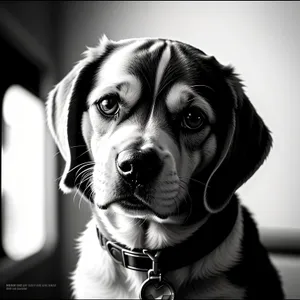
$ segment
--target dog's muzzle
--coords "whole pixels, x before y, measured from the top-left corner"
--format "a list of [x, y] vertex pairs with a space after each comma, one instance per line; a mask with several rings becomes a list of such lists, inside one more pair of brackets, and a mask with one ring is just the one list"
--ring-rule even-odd
[[116, 167], [121, 177], [129, 184], [133, 187], [137, 187], [139, 185], [144, 185], [149, 183], [155, 179], [160, 173], [163, 167], [163, 163], [156, 150], [152, 148], [147, 148], [145, 149], [127, 149], [122, 151], [117, 155], [116, 162]]

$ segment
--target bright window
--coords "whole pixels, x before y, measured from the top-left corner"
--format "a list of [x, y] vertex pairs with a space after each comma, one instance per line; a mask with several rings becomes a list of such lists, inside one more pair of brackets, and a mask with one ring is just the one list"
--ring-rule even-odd
[[15, 260], [23, 259], [32, 255], [40, 251], [43, 247], [46, 239], [45, 202], [45, 130], [46, 130], [44, 106], [42, 101], [28, 91], [17, 85], [13, 85], [6, 91], [3, 101], [3, 116], [2, 164], [1, 168], [2, 176], [2, 226], [3, 246], [8, 256]]

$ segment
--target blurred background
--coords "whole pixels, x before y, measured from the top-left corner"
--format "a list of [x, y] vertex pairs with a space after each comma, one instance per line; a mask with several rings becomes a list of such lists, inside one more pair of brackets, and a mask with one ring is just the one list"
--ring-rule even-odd
[[76, 239], [90, 217], [89, 206], [73, 194], [65, 195], [58, 190], [58, 180], [62, 173], [63, 163], [60, 155], [49, 134], [45, 121], [44, 104], [48, 93], [55, 84], [63, 78], [80, 58], [87, 46], [96, 46], [100, 37], [104, 34], [114, 40], [136, 37], [158, 37], [174, 39], [189, 43], [215, 57], [223, 64], [233, 64], [245, 83], [246, 93], [272, 132], [274, 144], [268, 159], [252, 178], [238, 190], [244, 204], [251, 210], [259, 225], [262, 241], [271, 252], [272, 259], [281, 273], [287, 298], [300, 298], [300, 139], [299, 102], [300, 68], [300, 2], [213, 2], [178, 2], [74, 1], [0, 1], [0, 54], [1, 64], [0, 97], [2, 105], [2, 159], [1, 174], [2, 188], [0, 212], [0, 283], [4, 298], [16, 299], [41, 298], [70, 298], [69, 273], [75, 269], [77, 254], [74, 249]]

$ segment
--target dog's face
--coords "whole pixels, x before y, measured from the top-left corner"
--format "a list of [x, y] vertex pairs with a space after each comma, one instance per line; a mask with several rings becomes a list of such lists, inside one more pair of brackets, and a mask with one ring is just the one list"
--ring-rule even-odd
[[271, 141], [268, 131], [243, 92], [240, 82], [233, 73], [232, 68], [223, 66], [212, 57], [193, 47], [179, 42], [159, 39], [138, 39], [113, 42], [104, 38], [98, 47], [87, 51], [86, 56], [52, 92], [48, 102], [48, 119], [51, 131], [66, 161], [66, 168], [60, 186], [66, 191], [76, 186], [101, 210], [108, 210], [131, 217], [154, 219], [160, 222], [185, 220], [196, 213], [196, 209], [217, 212], [224, 208], [237, 188], [254, 173], [268, 153]]
[[[207, 85], [197, 86], [197, 81], [193, 80], [188, 71], [198, 66], [188, 60], [180, 58], [180, 47], [164, 42], [154, 41], [148, 45], [145, 41], [135, 41], [117, 48], [105, 60], [96, 75], [94, 87], [87, 97], [88, 110], [84, 117], [84, 134], [85, 140], [90, 149], [95, 164], [93, 172], [93, 189], [95, 193], [95, 202], [101, 208], [110, 209], [140, 217], [155, 215], [163, 219], [181, 213], [187, 213], [186, 208], [181, 212], [182, 204], [186, 204], [188, 183], [196, 169], [200, 172], [212, 159], [216, 151], [216, 137], [212, 127], [216, 120], [214, 109], [205, 95], [213, 92]], [[190, 66], [185, 65], [189, 61]]]

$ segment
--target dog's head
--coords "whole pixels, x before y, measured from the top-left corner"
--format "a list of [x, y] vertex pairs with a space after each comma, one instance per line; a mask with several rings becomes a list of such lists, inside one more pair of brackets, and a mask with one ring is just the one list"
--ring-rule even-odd
[[103, 38], [99, 46], [86, 51], [85, 56], [61, 82], [51, 92], [47, 104], [48, 124], [66, 164], [60, 184], [61, 189], [67, 193], [76, 187], [100, 209], [105, 209], [139, 218], [153, 217], [162, 220], [178, 216], [191, 216], [191, 207], [214, 213], [219, 212], [227, 205], [235, 191], [256, 171], [268, 154], [271, 144], [271, 138], [268, 130], [244, 93], [240, 82], [234, 73], [232, 68], [221, 65], [215, 58], [189, 45], [180, 42], [160, 39], [135, 39], [116, 42]]

